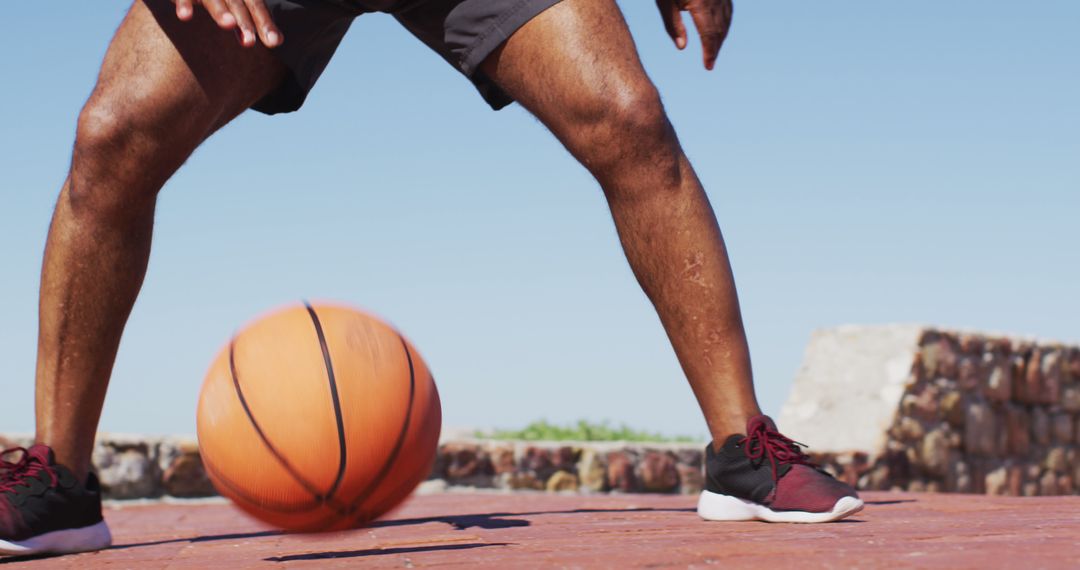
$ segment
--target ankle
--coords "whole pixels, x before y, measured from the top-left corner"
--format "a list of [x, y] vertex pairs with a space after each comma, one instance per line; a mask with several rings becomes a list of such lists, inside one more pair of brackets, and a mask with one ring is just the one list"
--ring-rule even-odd
[[70, 471], [81, 484], [85, 484], [88, 479], [91, 467], [91, 460], [89, 454], [79, 452], [79, 450], [73, 450], [63, 445], [55, 445], [46, 438], [37, 438], [36, 442], [41, 445], [45, 445], [51, 449], [53, 453], [53, 461], [55, 465], [61, 466]]
[[747, 423], [749, 419], [761, 414], [760, 410], [756, 409], [746, 412], [742, 412], [726, 414], [721, 418], [709, 422], [710, 434], [713, 438], [713, 445], [715, 450], [718, 450], [729, 437], [733, 435], [745, 435]]

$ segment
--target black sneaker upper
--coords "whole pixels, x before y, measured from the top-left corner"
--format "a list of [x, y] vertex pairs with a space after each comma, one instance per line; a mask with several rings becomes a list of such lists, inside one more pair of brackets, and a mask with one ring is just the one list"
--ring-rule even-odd
[[[752, 461], [744, 451], [745, 437], [736, 434], [728, 437], [720, 451], [716, 452], [711, 444], [706, 447], [706, 474], [705, 489], [710, 492], [737, 497], [766, 505], [776, 486], [776, 479], [773, 475], [772, 465], [767, 461]], [[779, 469], [782, 476], [790, 467], [782, 464]]]
[[85, 484], [80, 483], [70, 470], [54, 462], [52, 451], [47, 446], [35, 445], [29, 449], [17, 448], [0, 453], [0, 458], [19, 452], [23, 454], [16, 463], [0, 459], [0, 540], [20, 541], [53, 531], [87, 527], [102, 521], [100, 485], [92, 473]]
[[714, 451], [712, 444], [706, 447], [706, 474], [705, 491], [735, 497], [768, 506], [776, 510], [796, 510], [821, 511], [830, 509], [840, 497], [857, 495], [851, 487], [835, 479], [812, 463], [800, 449], [801, 445], [778, 432], [772, 420], [765, 415], [749, 419], [746, 436], [736, 434], [728, 437], [719, 451]]

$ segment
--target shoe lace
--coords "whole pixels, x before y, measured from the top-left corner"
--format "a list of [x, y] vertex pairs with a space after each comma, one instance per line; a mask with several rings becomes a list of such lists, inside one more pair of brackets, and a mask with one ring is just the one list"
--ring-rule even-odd
[[[52, 468], [31, 455], [25, 447], [16, 447], [0, 451], [0, 492], [13, 491], [16, 486], [22, 485], [26, 478], [36, 477], [42, 470], [50, 476], [50, 487], [57, 487], [59, 480], [58, 476]], [[4, 459], [7, 455], [20, 452], [22, 454], [19, 460], [15, 462]]]
[[782, 465], [806, 465], [816, 469], [818, 468], [802, 450], [806, 445], [790, 439], [764, 423], [758, 423], [751, 432], [741, 438], [737, 443], [743, 448], [746, 455], [751, 461], [759, 463], [767, 457], [772, 467], [772, 473], [775, 483], [779, 480], [779, 472], [778, 467]]

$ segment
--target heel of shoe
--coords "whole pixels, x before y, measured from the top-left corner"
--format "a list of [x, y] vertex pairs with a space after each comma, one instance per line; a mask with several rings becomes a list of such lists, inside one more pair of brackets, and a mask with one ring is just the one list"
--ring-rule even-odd
[[708, 491], [702, 491], [697, 508], [697, 512], [702, 519], [713, 521], [745, 521], [757, 519], [756, 505], [747, 501], [734, 497]]
[[60, 545], [68, 553], [102, 550], [112, 545], [112, 538], [110, 530], [104, 520], [93, 525], [79, 529], [72, 535], [67, 538], [69, 539]]

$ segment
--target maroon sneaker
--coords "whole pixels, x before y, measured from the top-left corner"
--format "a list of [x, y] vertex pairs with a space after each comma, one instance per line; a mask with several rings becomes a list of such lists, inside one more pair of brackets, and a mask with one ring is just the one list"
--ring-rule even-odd
[[[0, 452], [0, 555], [61, 554], [103, 549], [111, 545], [111, 534], [102, 516], [100, 490], [96, 477], [92, 473], [85, 484], [79, 482], [69, 469], [55, 463], [51, 449], [43, 445], [34, 445], [28, 449], [16, 448]], [[11, 462], [4, 459], [14, 453], [22, 453], [18, 461]]]
[[719, 451], [714, 451], [711, 443], [706, 449], [706, 484], [698, 504], [698, 515], [707, 520], [726, 521], [760, 520], [774, 522], [818, 523], [838, 520], [860, 511], [864, 505], [852, 487], [835, 479], [810, 461], [800, 448], [800, 444], [780, 434], [770, 417], [759, 415], [748, 420], [747, 435], [731, 435]]

